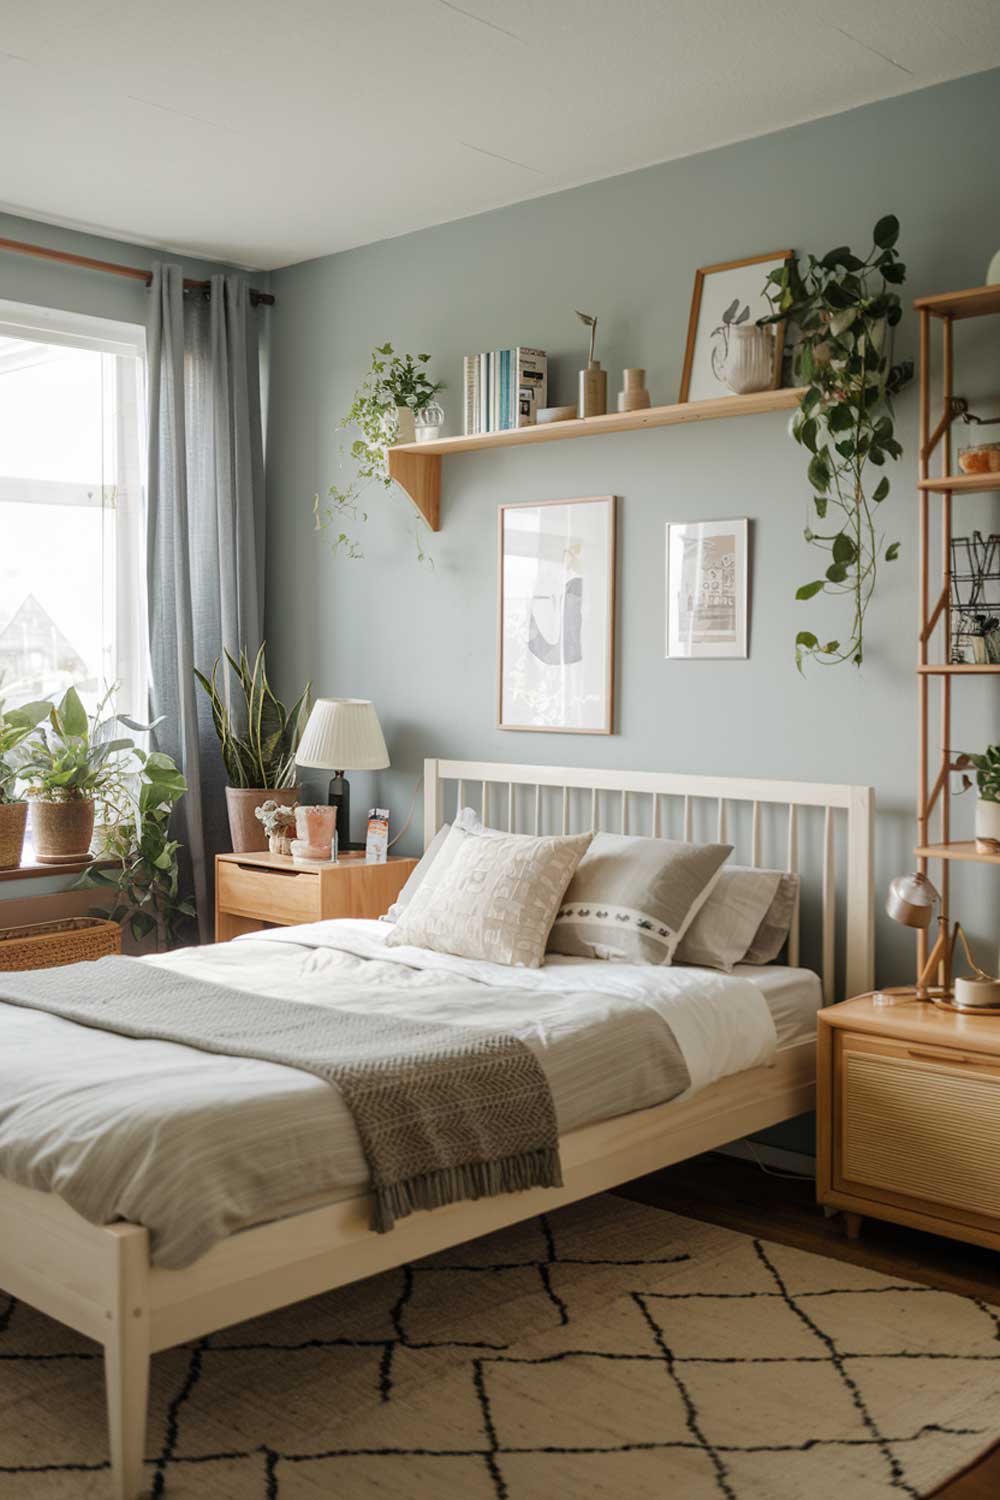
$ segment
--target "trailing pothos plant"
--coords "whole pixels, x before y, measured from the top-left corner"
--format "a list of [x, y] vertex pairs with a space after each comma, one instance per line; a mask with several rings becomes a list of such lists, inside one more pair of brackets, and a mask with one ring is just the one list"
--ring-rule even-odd
[[847, 598], [851, 614], [850, 634], [822, 643], [814, 631], [800, 630], [795, 638], [796, 663], [800, 670], [807, 657], [824, 665], [863, 661], [865, 615], [876, 585], [879, 564], [899, 557], [899, 542], [886, 543], [875, 518], [890, 491], [890, 479], [883, 474], [871, 488], [869, 465], [881, 471], [888, 459], [899, 459], [902, 450], [894, 431], [893, 397], [913, 375], [912, 361], [890, 365], [890, 333], [902, 316], [901, 300], [891, 288], [905, 281], [905, 267], [896, 254], [899, 220], [888, 214], [874, 226], [872, 250], [864, 260], [842, 245], [819, 259], [809, 254], [803, 267], [795, 256], [770, 274], [764, 291], [773, 312], [760, 323], [785, 321], [797, 327], [796, 378], [806, 389], [792, 424], [793, 437], [809, 452], [808, 478], [812, 491], [810, 517], [803, 535], [829, 557], [823, 575], [799, 586], [795, 597], [806, 602], [822, 592]]
[[[395, 438], [398, 407], [407, 406], [416, 413], [427, 408], [444, 385], [430, 380], [425, 368], [430, 359], [430, 354], [398, 355], [389, 341], [373, 351], [368, 369], [341, 424], [341, 430], [355, 429], [357, 435], [348, 446], [341, 444], [341, 458], [349, 457], [354, 466], [354, 476], [344, 490], [332, 485], [325, 499], [314, 496], [314, 514], [316, 531], [330, 528], [332, 549], [354, 559], [364, 555], [360, 543], [343, 528], [347, 524], [367, 521], [367, 512], [361, 508], [361, 493], [373, 483], [388, 491], [395, 485], [388, 472], [387, 449]], [[421, 561], [430, 561], [422, 548], [421, 518], [414, 516], [418, 556]]]
[[170, 837], [169, 824], [174, 805], [187, 792], [187, 783], [172, 758], [163, 752], [148, 753], [136, 747], [131, 751], [139, 765], [137, 773], [122, 776], [104, 794], [103, 854], [116, 862], [115, 868], [101, 867], [86, 871], [77, 885], [101, 890], [108, 905], [91, 908], [91, 912], [123, 924], [127, 922], [136, 942], [153, 935], [157, 951], [163, 951], [178, 941], [184, 921], [196, 917], [194, 904], [179, 889], [178, 841]]

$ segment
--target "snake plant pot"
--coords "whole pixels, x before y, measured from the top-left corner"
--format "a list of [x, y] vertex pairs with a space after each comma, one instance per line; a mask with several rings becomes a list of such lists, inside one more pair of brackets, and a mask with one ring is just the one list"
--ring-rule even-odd
[[976, 802], [975, 819], [975, 836], [977, 851], [981, 853], [1000, 854], [1000, 802], [985, 800], [981, 798]]
[[22, 802], [0, 803], [0, 870], [7, 870], [17, 868], [21, 862], [27, 815], [27, 803]]
[[39, 863], [62, 864], [87, 861], [90, 857], [90, 847], [93, 834], [95, 809], [93, 800], [85, 798], [62, 801], [51, 801], [34, 797], [31, 801], [31, 821], [32, 841], [36, 858]]
[[269, 789], [251, 789], [226, 786], [226, 795], [232, 847], [234, 853], [262, 853], [268, 851], [268, 838], [262, 823], [255, 816], [256, 808], [269, 800], [283, 806], [294, 807], [299, 802], [299, 788]]

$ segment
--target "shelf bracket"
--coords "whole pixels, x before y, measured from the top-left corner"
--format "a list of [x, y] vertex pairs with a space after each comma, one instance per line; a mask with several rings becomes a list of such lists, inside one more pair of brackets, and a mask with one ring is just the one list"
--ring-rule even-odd
[[405, 492], [430, 529], [435, 532], [440, 530], [440, 504], [441, 458], [436, 454], [422, 454], [389, 447], [387, 451], [389, 475]]

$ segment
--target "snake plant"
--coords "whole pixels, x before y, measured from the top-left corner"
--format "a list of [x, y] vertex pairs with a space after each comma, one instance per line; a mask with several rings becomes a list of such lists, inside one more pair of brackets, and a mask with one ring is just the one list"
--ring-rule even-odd
[[237, 682], [243, 699], [238, 712], [231, 711], [229, 695], [220, 689], [219, 672], [222, 658], [216, 658], [210, 678], [195, 668], [195, 677], [208, 696], [229, 782], [235, 788], [274, 789], [295, 785], [295, 754], [309, 713], [311, 684], [307, 684], [299, 699], [289, 711], [272, 693], [266, 673], [265, 646], [262, 642], [251, 667], [247, 651], [242, 647], [238, 660], [225, 650], [225, 659]]

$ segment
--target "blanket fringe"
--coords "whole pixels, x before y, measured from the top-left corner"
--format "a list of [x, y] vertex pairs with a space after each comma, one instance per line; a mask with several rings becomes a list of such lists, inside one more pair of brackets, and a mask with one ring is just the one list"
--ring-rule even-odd
[[375, 1185], [375, 1206], [371, 1228], [384, 1234], [392, 1229], [396, 1220], [417, 1211], [443, 1207], [458, 1201], [524, 1191], [534, 1187], [561, 1187], [563, 1182], [558, 1147], [540, 1149], [486, 1162], [473, 1162], [420, 1174], [389, 1184]]

